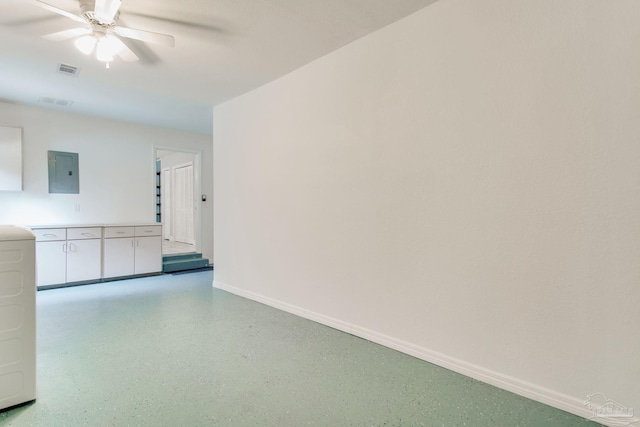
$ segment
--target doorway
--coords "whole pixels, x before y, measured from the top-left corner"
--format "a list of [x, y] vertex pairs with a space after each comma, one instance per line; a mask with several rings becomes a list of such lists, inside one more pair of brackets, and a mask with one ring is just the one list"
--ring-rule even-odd
[[163, 224], [163, 255], [173, 255], [200, 252], [200, 240], [201, 218], [198, 204], [200, 191], [200, 151], [183, 149], [171, 147], [154, 147], [154, 157], [156, 164], [156, 221]]

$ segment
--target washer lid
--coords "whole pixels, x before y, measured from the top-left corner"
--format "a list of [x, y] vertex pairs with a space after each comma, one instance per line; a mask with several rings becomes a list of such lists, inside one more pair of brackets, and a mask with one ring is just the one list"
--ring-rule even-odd
[[26, 228], [14, 226], [6, 225], [0, 225], [0, 241], [14, 241], [31, 240], [35, 240], [35, 236], [32, 231]]

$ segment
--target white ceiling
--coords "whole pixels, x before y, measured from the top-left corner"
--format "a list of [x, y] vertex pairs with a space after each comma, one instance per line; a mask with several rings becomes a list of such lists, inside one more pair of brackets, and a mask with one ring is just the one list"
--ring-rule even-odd
[[[212, 107], [262, 85], [338, 48], [431, 4], [437, 0], [123, 0], [120, 10], [120, 25], [174, 35], [176, 42], [175, 48], [137, 42], [136, 51], [143, 61], [126, 63], [117, 58], [108, 69], [93, 57], [85, 56], [74, 47], [72, 40], [54, 42], [41, 38], [42, 35], [77, 27], [76, 22], [34, 5], [32, 0], [0, 0], [0, 101], [11, 102], [207, 134], [212, 134]], [[43, 0], [57, 7], [79, 14], [78, 0]], [[53, 107], [37, 102], [41, 96], [73, 101], [70, 107]], [[81, 68], [77, 77], [70, 77], [56, 72], [60, 62]]]

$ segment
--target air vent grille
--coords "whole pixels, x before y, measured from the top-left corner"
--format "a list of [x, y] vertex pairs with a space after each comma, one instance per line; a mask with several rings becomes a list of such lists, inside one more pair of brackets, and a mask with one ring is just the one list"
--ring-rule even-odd
[[65, 64], [59, 64], [58, 68], [58, 72], [65, 75], [72, 76], [77, 76], [79, 72], [79, 68], [71, 65]]
[[47, 104], [62, 107], [68, 107], [72, 105], [73, 101], [66, 100], [49, 97], [40, 97], [38, 100], [39, 103]]

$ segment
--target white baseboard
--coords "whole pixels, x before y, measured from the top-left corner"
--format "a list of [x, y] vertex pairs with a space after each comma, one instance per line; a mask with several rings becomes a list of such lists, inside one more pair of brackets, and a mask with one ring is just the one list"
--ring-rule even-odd
[[[404, 353], [483, 382], [587, 419], [591, 419], [595, 414], [584, 405], [584, 399], [573, 397], [466, 362], [389, 336], [284, 302], [220, 282], [214, 280], [213, 287], [241, 296], [322, 324]], [[603, 425], [613, 425], [602, 419], [595, 420]]]

